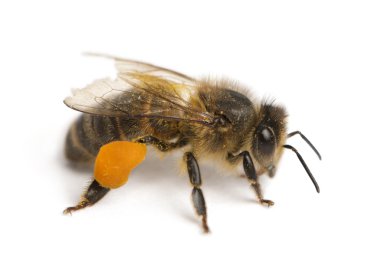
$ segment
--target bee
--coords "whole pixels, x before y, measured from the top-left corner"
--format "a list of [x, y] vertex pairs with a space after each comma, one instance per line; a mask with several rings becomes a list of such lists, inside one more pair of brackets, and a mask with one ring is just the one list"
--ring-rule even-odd
[[[129, 141], [151, 145], [163, 153], [178, 149], [182, 151], [192, 189], [191, 195], [196, 214], [201, 218], [203, 232], [209, 232], [206, 204], [202, 189], [202, 178], [197, 160], [208, 158], [232, 168], [242, 166], [245, 174], [260, 203], [265, 206], [273, 206], [274, 202], [263, 197], [258, 177], [266, 173], [273, 177], [284, 149], [290, 149], [295, 153], [319, 193], [319, 186], [299, 152], [293, 146], [286, 144], [286, 139], [295, 135], [300, 135], [321, 159], [320, 154], [308, 139], [299, 131], [287, 133], [287, 114], [285, 108], [267, 100], [259, 101], [234, 82], [224, 80], [196, 79], [172, 70], [146, 63], [106, 55], [92, 54], [114, 60], [118, 75], [114, 80], [109, 78], [97, 80], [85, 88], [74, 91], [73, 96], [66, 98], [63, 102], [69, 107], [83, 113], [71, 127], [66, 138], [65, 152], [68, 159], [77, 162], [93, 162], [101, 147], [113, 141]], [[93, 180], [83, 195], [81, 201], [75, 206], [67, 208], [63, 213], [69, 213], [95, 204], [111, 190]]]

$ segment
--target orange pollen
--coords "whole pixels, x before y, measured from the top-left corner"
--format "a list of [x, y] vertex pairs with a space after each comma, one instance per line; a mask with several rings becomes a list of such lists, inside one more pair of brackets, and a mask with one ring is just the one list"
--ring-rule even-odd
[[101, 147], [101, 148], [96, 158], [94, 169], [94, 176], [100, 185], [107, 188], [117, 188], [125, 184], [128, 180], [129, 175], [131, 171], [145, 159], [146, 151], [146, 145], [144, 144], [125, 141], [115, 141]]

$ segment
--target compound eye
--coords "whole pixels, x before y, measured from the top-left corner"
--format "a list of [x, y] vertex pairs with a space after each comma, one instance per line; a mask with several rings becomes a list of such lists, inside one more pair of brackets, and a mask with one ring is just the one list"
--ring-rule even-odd
[[258, 138], [258, 151], [263, 155], [267, 155], [265, 156], [272, 155], [275, 149], [275, 136], [273, 132], [270, 128], [266, 127], [264, 127], [260, 129], [259, 128], [257, 136]]

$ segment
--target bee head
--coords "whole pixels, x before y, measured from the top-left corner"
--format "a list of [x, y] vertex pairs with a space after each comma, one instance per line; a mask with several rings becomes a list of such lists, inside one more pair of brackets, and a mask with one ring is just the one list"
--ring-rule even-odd
[[286, 139], [295, 135], [300, 135], [303, 140], [311, 147], [321, 161], [321, 156], [317, 150], [309, 140], [299, 131], [295, 131], [287, 134], [286, 129], [286, 119], [287, 115], [285, 109], [279, 106], [276, 106], [272, 104], [265, 103], [260, 106], [258, 122], [255, 127], [253, 135], [252, 152], [256, 160], [265, 171], [268, 172], [269, 176], [274, 176], [277, 163], [281, 157], [284, 148], [292, 150], [296, 155], [313, 183], [318, 194], [320, 191], [318, 184], [299, 152], [292, 146], [285, 143]]
[[275, 172], [275, 168], [283, 152], [283, 145], [286, 139], [286, 119], [287, 115], [285, 109], [281, 107], [266, 103], [263, 103], [260, 108], [258, 122], [255, 126], [252, 145], [252, 152], [255, 158], [260, 164], [269, 174], [271, 176], [273, 176]]

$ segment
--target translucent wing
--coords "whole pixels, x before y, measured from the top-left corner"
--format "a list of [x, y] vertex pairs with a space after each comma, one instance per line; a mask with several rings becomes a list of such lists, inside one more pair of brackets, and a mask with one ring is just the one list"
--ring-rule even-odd
[[204, 106], [199, 101], [196, 88], [196, 80], [180, 73], [167, 69], [149, 64], [136, 61], [129, 60], [106, 56], [115, 60], [118, 71], [118, 76], [115, 80], [107, 79], [98, 80], [84, 88], [74, 91], [73, 96], [65, 99], [65, 104], [74, 109], [82, 112], [96, 115], [111, 116], [120, 116], [134, 118], [143, 118], [141, 117], [180, 120], [184, 120], [208, 125], [212, 124], [214, 118], [212, 114], [206, 111]]

